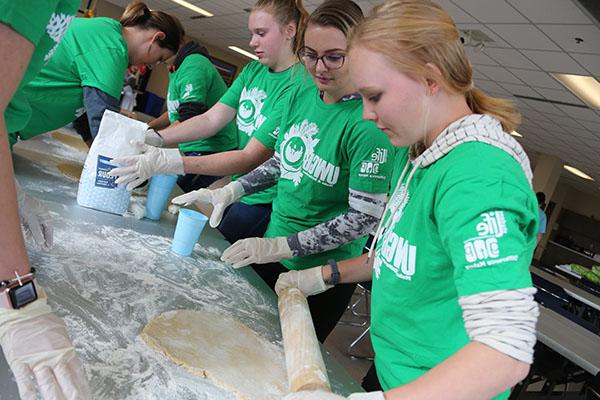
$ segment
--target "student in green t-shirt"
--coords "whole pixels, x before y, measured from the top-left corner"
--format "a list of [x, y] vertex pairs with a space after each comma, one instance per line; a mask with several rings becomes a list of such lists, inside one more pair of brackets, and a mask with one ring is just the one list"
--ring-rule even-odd
[[[252, 36], [250, 46], [256, 53], [258, 60], [248, 64], [217, 103], [204, 113], [174, 126], [159, 131], [149, 130], [146, 137], [146, 145], [140, 145], [143, 155], [114, 159], [123, 167], [114, 169], [109, 174], [120, 177], [115, 182], [126, 185], [129, 191], [155, 174], [173, 174], [232, 175], [234, 179], [258, 166], [273, 155], [282, 110], [280, 106], [288, 91], [305, 80], [304, 68], [298, 64], [297, 51], [299, 43], [296, 33], [302, 30], [307, 14], [300, 0], [257, 0], [249, 16], [248, 26]], [[210, 222], [211, 226], [217, 227], [231, 244], [241, 238], [263, 236], [270, 218], [275, 189], [268, 189], [246, 197], [228, 208], [217, 206]], [[238, 150], [204, 156], [182, 157], [178, 150], [160, 149], [153, 146], [169, 146], [214, 136], [233, 120], [237, 123]], [[203, 191], [204, 195], [210, 203], [210, 191]]]
[[53, 129], [59, 128], [73, 121], [83, 113], [87, 113], [91, 133], [94, 138], [97, 134], [102, 116], [106, 109], [119, 110], [119, 101], [125, 72], [128, 65], [154, 64], [165, 60], [176, 53], [184, 34], [183, 28], [177, 19], [161, 11], [151, 10], [143, 3], [133, 3], [127, 7], [119, 22], [110, 18], [76, 18], [66, 31], [62, 41], [53, 51], [52, 57], [36, 77], [22, 89], [31, 109], [31, 118], [26, 126], [10, 131], [12, 143], [16, 142], [17, 138], [27, 139]]
[[[208, 50], [195, 42], [191, 41], [182, 46], [169, 69], [169, 82], [167, 100], [167, 112], [147, 124], [152, 129], [163, 129], [170, 125], [178, 124], [203, 113], [218, 102], [227, 89], [223, 80], [209, 58]], [[237, 130], [234, 123], [230, 122], [214, 136], [179, 144], [179, 148], [185, 156], [193, 156], [208, 155], [230, 150], [237, 149]], [[184, 192], [188, 192], [206, 187], [222, 177], [198, 174], [187, 174], [178, 178], [178, 184]]]
[[[527, 155], [510, 133], [518, 124], [520, 117], [510, 102], [489, 96], [473, 86], [471, 66], [459, 39], [459, 32], [448, 13], [428, 0], [389, 1], [374, 9], [369, 18], [354, 31], [350, 48], [350, 67], [352, 79], [363, 97], [365, 118], [376, 122], [396, 147], [411, 146], [397, 156], [391, 195], [374, 240], [375, 253], [339, 263], [340, 282], [372, 280], [370, 333], [375, 355], [378, 390], [348, 397], [373, 400], [428, 399], [468, 400], [473, 399], [507, 399], [511, 388], [526, 376], [533, 358], [538, 313], [529, 268], [535, 246], [538, 221], [536, 199], [531, 186], [532, 175]], [[321, 293], [330, 279], [330, 268], [326, 266], [280, 276], [277, 290], [296, 285], [307, 295]], [[338, 400], [344, 398], [330, 393], [304, 392], [287, 396], [286, 400]]]
[[[290, 270], [300, 270], [327, 263], [329, 259], [340, 260], [354, 257], [362, 253], [368, 234], [374, 230], [382, 214], [391, 176], [393, 157], [392, 147], [383, 133], [373, 123], [362, 120], [362, 103], [349, 79], [348, 66], [345, 62], [347, 42], [346, 35], [363, 17], [360, 7], [349, 0], [325, 1], [310, 15], [301, 51], [301, 57], [313, 81], [298, 87], [286, 99], [274, 156], [256, 169], [229, 185], [235, 196], [222, 200], [224, 189], [212, 191], [213, 202], [228, 205], [245, 195], [259, 191], [267, 187], [275, 187], [277, 194], [273, 202], [273, 212], [264, 238], [248, 238], [236, 242], [223, 253], [222, 259], [238, 267], [255, 264], [254, 269], [272, 289], [280, 273]], [[339, 286], [328, 292], [310, 299], [309, 303], [318, 339], [323, 342], [341, 317], [354, 290], [355, 284]], [[205, 201], [204, 195], [191, 192], [172, 201], [178, 203]]]
[[[33, 236], [40, 247], [46, 248], [52, 245], [52, 231], [47, 222], [48, 213], [41, 203], [16, 189], [7, 131], [25, 126], [29, 117], [29, 108], [21, 88], [36, 75], [51, 55], [80, 5], [80, 0], [56, 0], [19, 2], [11, 0], [0, 0], [0, 105], [0, 217], [3, 229], [0, 238], [0, 281], [4, 282], [27, 276], [31, 271], [31, 265], [24, 245], [21, 224], [27, 234]], [[41, 287], [37, 285], [37, 301], [32, 297], [27, 299], [28, 303], [16, 309], [24, 299], [17, 295], [17, 305], [7, 298], [6, 285], [2, 284], [0, 291], [0, 346], [17, 383], [20, 395], [24, 399], [40, 397], [45, 400], [61, 398], [91, 399], [90, 392], [85, 374], [62, 320], [55, 315], [47, 304], [47, 298]]]

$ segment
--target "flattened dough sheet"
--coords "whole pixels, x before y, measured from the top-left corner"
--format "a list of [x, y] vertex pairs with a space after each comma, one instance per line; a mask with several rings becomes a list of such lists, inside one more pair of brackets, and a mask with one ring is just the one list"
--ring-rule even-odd
[[233, 393], [241, 400], [280, 400], [286, 393], [288, 388], [283, 350], [262, 338], [249, 328], [237, 320], [220, 314], [204, 311], [177, 310], [164, 313], [149, 322], [143, 330], [141, 337], [148, 346], [166, 355], [171, 361], [185, 368], [194, 375], [207, 378], [218, 386]]

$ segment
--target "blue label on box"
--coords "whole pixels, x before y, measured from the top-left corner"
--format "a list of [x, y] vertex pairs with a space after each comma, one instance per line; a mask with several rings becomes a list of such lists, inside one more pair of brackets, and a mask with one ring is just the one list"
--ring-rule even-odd
[[112, 158], [100, 155], [98, 155], [96, 175], [95, 184], [96, 187], [100, 187], [112, 189], [117, 187], [117, 184], [115, 183], [116, 177], [109, 176], [108, 174], [112, 169], [117, 167], [115, 165], [111, 164]]

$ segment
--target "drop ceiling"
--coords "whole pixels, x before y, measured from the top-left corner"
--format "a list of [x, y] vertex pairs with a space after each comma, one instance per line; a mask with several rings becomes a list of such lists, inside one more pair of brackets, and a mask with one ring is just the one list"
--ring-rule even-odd
[[[553, 154], [595, 178], [594, 182], [584, 180], [564, 171], [560, 180], [581, 191], [600, 197], [600, 111], [587, 108], [579, 99], [549, 75], [553, 72], [595, 76], [600, 82], [600, 26], [577, 2], [570, 0], [437, 0], [451, 14], [460, 29], [481, 31], [492, 40], [481, 49], [466, 47], [474, 68], [475, 84], [493, 95], [514, 100], [523, 116], [523, 123], [519, 130], [524, 137], [519, 139], [534, 163], [541, 154]], [[149, 7], [166, 11], [180, 18], [188, 34], [207, 44], [227, 50], [228, 46], [234, 45], [248, 50], [247, 10], [255, 0], [189, 0], [190, 2], [215, 14], [213, 18], [191, 19], [196, 14], [168, 0], [145, 0]], [[357, 0], [365, 12], [382, 1]], [[321, 1], [309, 1], [304, 3], [311, 12]], [[124, 8], [129, 0], [108, 0]]]

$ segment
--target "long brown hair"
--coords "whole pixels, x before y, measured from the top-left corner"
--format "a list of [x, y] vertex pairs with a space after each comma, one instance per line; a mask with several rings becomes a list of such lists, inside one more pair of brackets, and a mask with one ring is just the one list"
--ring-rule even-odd
[[296, 27], [296, 33], [293, 40], [292, 49], [296, 55], [300, 49], [309, 13], [304, 9], [303, 0], [257, 0], [251, 11], [264, 10], [272, 14], [277, 21], [282, 27], [290, 23], [295, 23]]
[[[350, 0], [326, 0], [313, 11], [308, 18], [306, 25], [317, 25], [323, 27], [332, 27], [338, 29], [347, 37], [355, 26], [357, 26], [364, 18], [362, 10], [357, 4]], [[304, 39], [302, 36], [300, 51], [304, 46]]]
[[156, 41], [159, 46], [170, 50], [177, 54], [181, 41], [183, 40], [185, 33], [180, 21], [175, 17], [161, 11], [151, 10], [142, 2], [135, 2], [128, 5], [120, 19], [120, 22], [123, 27], [135, 27], [146, 30], [151, 29], [157, 29], [165, 34], [164, 39]]
[[[459, 32], [453, 20], [441, 7], [429, 0], [388, 0], [385, 4], [375, 7], [364, 21], [350, 35], [350, 47], [361, 47], [383, 55], [399, 70], [416, 79], [436, 81], [450, 93], [464, 95], [468, 105], [474, 113], [490, 115], [500, 121], [505, 131], [510, 132], [516, 129], [521, 119], [512, 102], [491, 96], [474, 86], [472, 79], [472, 68], [460, 40]], [[441, 77], [430, 68], [425, 67], [427, 63], [435, 64], [441, 72]]]

